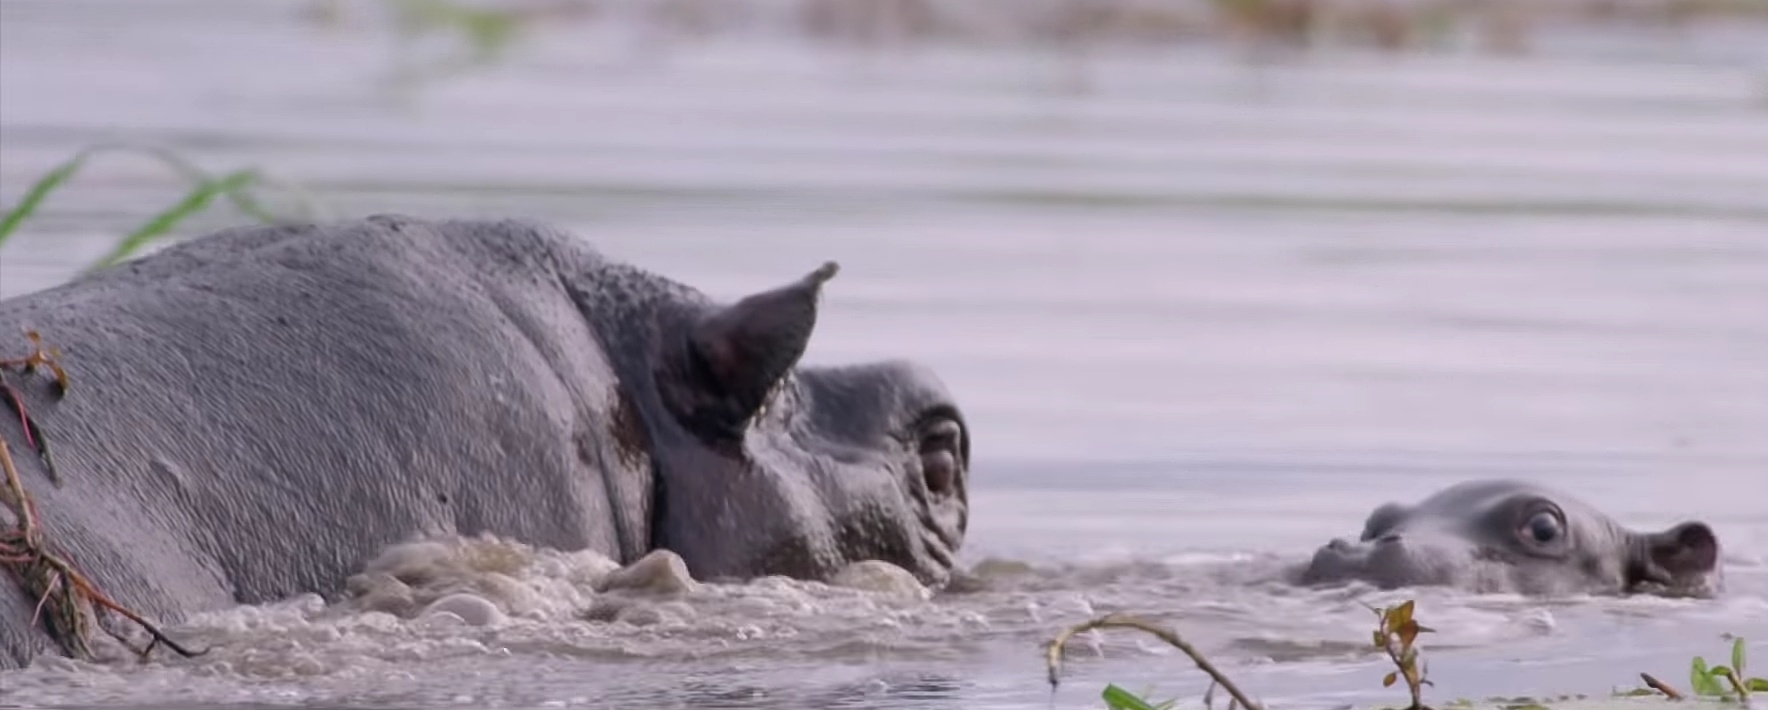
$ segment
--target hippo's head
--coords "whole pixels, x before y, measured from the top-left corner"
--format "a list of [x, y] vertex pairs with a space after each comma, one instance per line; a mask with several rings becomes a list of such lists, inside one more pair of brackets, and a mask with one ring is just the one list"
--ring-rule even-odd
[[673, 294], [648, 304], [622, 303], [627, 333], [645, 332], [644, 342], [610, 343], [610, 351], [640, 351], [638, 359], [620, 367], [622, 386], [643, 420], [654, 483], [647, 547], [667, 549], [681, 555], [696, 578], [709, 579], [781, 575], [806, 579], [828, 579], [848, 564], [875, 559], [899, 566], [932, 587], [947, 581], [966, 531], [970, 432], [958, 408], [932, 371], [901, 360], [830, 368], [799, 366], [816, 321], [820, 289], [837, 271], [831, 262], [795, 282], [728, 303], [715, 303], [678, 285], [667, 284]]
[[1594, 508], [1557, 492], [1517, 481], [1483, 480], [1454, 485], [1410, 507], [1390, 502], [1373, 511], [1356, 543], [1337, 538], [1318, 550], [1300, 574], [1302, 584], [1322, 584], [1361, 581], [1388, 589], [1407, 586], [1446, 585], [1477, 591], [1534, 594], [1618, 593], [1650, 592], [1691, 595], [1711, 594], [1719, 585], [1719, 544], [1712, 530], [1702, 522], [1685, 522], [1660, 532], [1637, 532], [1624, 528]]

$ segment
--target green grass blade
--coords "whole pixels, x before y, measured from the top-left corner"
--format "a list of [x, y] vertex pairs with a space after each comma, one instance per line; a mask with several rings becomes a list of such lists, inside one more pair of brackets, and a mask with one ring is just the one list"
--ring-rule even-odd
[[50, 193], [65, 183], [82, 167], [89, 154], [82, 152], [45, 175], [30, 189], [17, 205], [7, 212], [0, 220], [0, 246], [15, 232], [20, 223], [37, 209]]
[[[278, 218], [259, 203], [242, 187], [227, 191], [226, 195], [231, 203], [240, 211], [250, 217], [263, 223], [270, 224], [278, 222]], [[258, 181], [254, 177], [254, 182]]]
[[115, 246], [112, 251], [93, 265], [89, 270], [102, 269], [127, 258], [153, 240], [170, 232], [179, 222], [204, 209], [219, 195], [237, 193], [256, 179], [256, 171], [243, 170], [202, 182], [182, 200], [154, 217], [133, 232]]
[[1745, 667], [1746, 658], [1745, 641], [1741, 636], [1734, 640], [1731, 656], [1731, 666], [1739, 676], [1743, 676], [1746, 672]]
[[[216, 179], [200, 168], [170, 151], [159, 147], [119, 145], [114, 148], [118, 150], [138, 152], [153, 157], [180, 174], [187, 180], [198, 186]], [[278, 220], [246, 191], [241, 189], [227, 191], [227, 197], [241, 212], [264, 223], [273, 223]], [[255, 180], [262, 183], [262, 175]]]
[[0, 245], [4, 245], [28, 218], [35, 214], [51, 193], [63, 186], [96, 155], [109, 152], [134, 153], [155, 159], [195, 187], [179, 203], [155, 216], [116, 245], [110, 252], [87, 270], [104, 268], [128, 257], [153, 240], [168, 233], [187, 217], [208, 207], [217, 196], [224, 196], [241, 212], [267, 225], [283, 221], [253, 197], [249, 188], [268, 185], [290, 192], [297, 198], [300, 214], [307, 218], [317, 213], [312, 199], [296, 185], [273, 181], [253, 170], [236, 171], [219, 177], [211, 175], [194, 164], [163, 147], [125, 143], [98, 143], [87, 147], [40, 178], [14, 208], [0, 214]]

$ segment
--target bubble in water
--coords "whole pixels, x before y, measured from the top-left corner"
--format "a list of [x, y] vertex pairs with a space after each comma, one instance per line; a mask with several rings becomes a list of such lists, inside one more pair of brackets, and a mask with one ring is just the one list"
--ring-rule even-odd
[[598, 586], [598, 591], [624, 591], [664, 595], [677, 595], [694, 591], [698, 586], [689, 573], [684, 560], [676, 553], [666, 550], [654, 550], [632, 564], [609, 573], [602, 578]]
[[479, 596], [463, 593], [457, 593], [440, 599], [429, 605], [424, 611], [424, 615], [441, 614], [452, 614], [461, 620], [464, 624], [477, 627], [495, 625], [505, 620], [505, 616], [493, 603]]
[[1544, 635], [1552, 633], [1557, 626], [1557, 622], [1553, 614], [1547, 609], [1535, 609], [1524, 614], [1520, 620], [1523, 626], [1528, 629]]
[[849, 565], [838, 572], [830, 582], [835, 586], [887, 594], [892, 596], [923, 600], [931, 598], [931, 592], [910, 573], [902, 568], [891, 563], [875, 560], [868, 560]]

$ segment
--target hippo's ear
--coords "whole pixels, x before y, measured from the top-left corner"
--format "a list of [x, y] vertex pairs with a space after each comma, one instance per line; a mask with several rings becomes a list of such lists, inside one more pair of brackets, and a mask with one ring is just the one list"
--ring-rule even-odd
[[1392, 532], [1405, 519], [1407, 512], [1406, 507], [1396, 502], [1387, 502], [1375, 509], [1366, 521], [1364, 529], [1360, 536], [1360, 540], [1364, 542], [1371, 542]]
[[1719, 542], [1710, 527], [1700, 522], [1685, 522], [1661, 532], [1647, 534], [1640, 537], [1634, 562], [1633, 582], [1650, 582], [1670, 586], [1680, 586], [1697, 581], [1716, 570], [1719, 560]]
[[721, 437], [740, 438], [743, 430], [777, 384], [799, 361], [806, 349], [815, 324], [821, 287], [839, 271], [836, 262], [828, 262], [792, 284], [749, 296], [705, 316], [692, 326], [674, 368], [674, 381], [666, 384], [672, 395], [668, 399], [678, 417], [705, 434]]

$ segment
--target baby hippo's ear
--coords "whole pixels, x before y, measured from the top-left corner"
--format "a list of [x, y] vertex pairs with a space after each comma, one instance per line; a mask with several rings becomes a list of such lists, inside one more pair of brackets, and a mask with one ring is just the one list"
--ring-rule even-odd
[[1716, 573], [1719, 563], [1720, 545], [1714, 532], [1705, 523], [1694, 521], [1679, 524], [1661, 532], [1647, 534], [1640, 537], [1633, 562], [1635, 582], [1652, 582], [1672, 587], [1697, 586], [1710, 575]]

